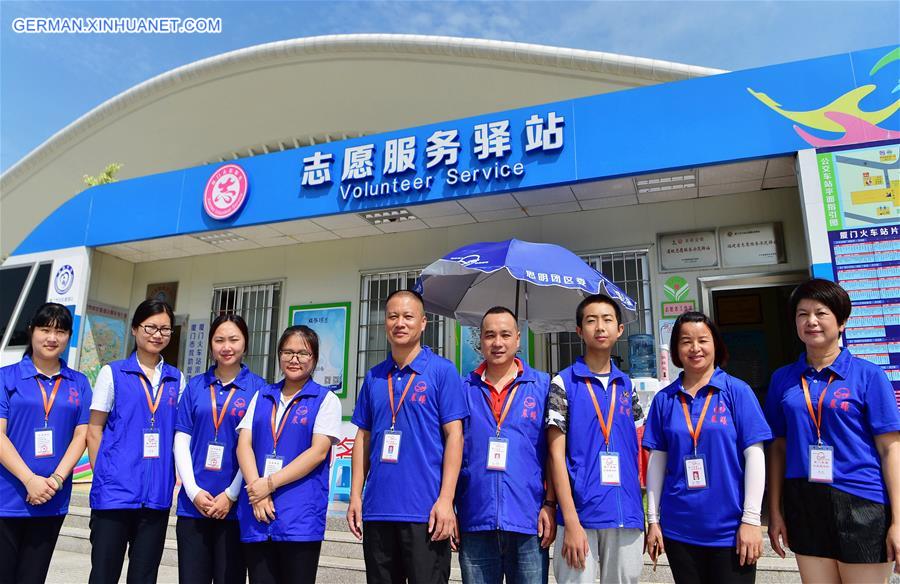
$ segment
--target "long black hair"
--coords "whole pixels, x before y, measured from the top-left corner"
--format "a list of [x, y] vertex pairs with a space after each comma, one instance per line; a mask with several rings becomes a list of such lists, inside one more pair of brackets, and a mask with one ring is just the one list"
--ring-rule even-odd
[[46, 327], [51, 327], [66, 331], [71, 339], [73, 328], [73, 317], [69, 310], [64, 306], [60, 304], [51, 302], [47, 302], [39, 307], [31, 319], [27, 328], [28, 334], [28, 341], [24, 355], [29, 356], [33, 355], [33, 349], [31, 341], [32, 335], [35, 328]]

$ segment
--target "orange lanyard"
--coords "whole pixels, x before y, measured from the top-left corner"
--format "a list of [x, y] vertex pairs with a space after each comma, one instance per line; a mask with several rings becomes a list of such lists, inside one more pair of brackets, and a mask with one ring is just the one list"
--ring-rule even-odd
[[143, 376], [138, 376], [141, 382], [144, 390], [148, 406], [151, 416], [151, 428], [155, 423], [155, 414], [161, 402], [163, 386], [162, 381], [157, 389], [157, 393], [155, 401], [152, 400], [150, 391], [149, 390], [147, 382]]
[[808, 383], [804, 376], [801, 374], [801, 384], [803, 391], [809, 414], [814, 424], [817, 434], [818, 444], [822, 445], [821, 434], [822, 412], [824, 398], [828, 388], [835, 377], [833, 373], [819, 397], [817, 407], [818, 417], [813, 409]]
[[[499, 418], [495, 418], [497, 423], [496, 434], [499, 438], [501, 430], [501, 427], [507, 416], [519, 386], [519, 384], [516, 384], [508, 395], [502, 412]], [[490, 397], [486, 397], [490, 408]], [[493, 407], [492, 410], [493, 415]]]
[[276, 432], [276, 416], [278, 404], [277, 402], [273, 403], [271, 418], [271, 428], [273, 439], [273, 454], [276, 452], [278, 439], [279, 440], [285, 426], [286, 422], [290, 415], [293, 408], [298, 402], [295, 398], [301, 392], [299, 392], [293, 397], [281, 419], [280, 423]]
[[388, 377], [388, 390], [392, 415], [392, 421], [390, 430], [393, 432], [396, 421], [397, 415], [412, 384], [417, 374], [413, 373], [406, 385], [402, 395], [401, 396], [399, 404], [395, 408], [394, 403], [394, 396], [392, 378], [392, 376], [389, 372]]
[[54, 403], [62, 378], [61, 374], [57, 378], [53, 386], [49, 399], [46, 390], [39, 378], [35, 378], [40, 388], [42, 396], [44, 410], [45, 412], [45, 427], [48, 426], [49, 415]]
[[705, 402], [700, 414], [697, 425], [695, 429], [691, 420], [690, 412], [687, 404], [684, 395], [679, 395], [688, 430], [693, 440], [694, 450], [694, 454], [696, 457], [699, 437], [704, 419], [710, 403], [713, 392], [708, 390], [705, 400]]
[[215, 438], [217, 441], [218, 431], [226, 414], [228, 405], [237, 387], [233, 385], [223, 405], [220, 416], [218, 413], [214, 386], [216, 384], [210, 384], [210, 391], [212, 410], [212, 419], [215, 431]]
[[610, 446], [610, 436], [613, 423], [613, 416], [615, 408], [616, 390], [616, 381], [612, 382], [610, 403], [606, 421], [604, 421], [597, 399], [590, 380], [585, 379], [596, 413], [606, 444], [608, 453]]

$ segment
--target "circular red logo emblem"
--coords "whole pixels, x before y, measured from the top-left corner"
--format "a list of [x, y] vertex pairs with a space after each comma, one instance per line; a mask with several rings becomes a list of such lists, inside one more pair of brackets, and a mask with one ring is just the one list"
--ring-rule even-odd
[[239, 166], [235, 164], [227, 164], [217, 169], [209, 179], [204, 191], [203, 202], [205, 212], [213, 219], [220, 220], [229, 218], [239, 210], [247, 198], [248, 180], [245, 171]]
[[527, 396], [524, 401], [524, 404], [526, 408], [533, 408], [536, 406], [536, 402], [535, 398], [531, 396]]

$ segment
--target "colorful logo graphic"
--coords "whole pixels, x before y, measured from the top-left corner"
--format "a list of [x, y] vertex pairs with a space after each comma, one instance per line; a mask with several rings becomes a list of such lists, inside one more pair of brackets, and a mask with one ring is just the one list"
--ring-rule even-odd
[[526, 396], [525, 400], [524, 398], [524, 403], [525, 407], [530, 409], [535, 407], [536, 405], [536, 401], [534, 397], [532, 396]]
[[669, 301], [676, 302], [684, 301], [687, 297], [689, 293], [689, 286], [687, 280], [680, 276], [673, 276], [667, 279], [663, 287], [664, 294]]
[[75, 272], [71, 265], [63, 265], [57, 272], [54, 278], [54, 288], [57, 294], [61, 295], [67, 293], [72, 287], [74, 283]]
[[247, 198], [248, 180], [246, 173], [241, 167], [235, 164], [228, 164], [217, 169], [209, 179], [204, 191], [203, 202], [205, 212], [212, 218], [218, 220], [224, 220], [234, 215], [241, 207]]
[[[900, 99], [878, 110], [864, 111], [859, 104], [876, 89], [877, 85], [873, 83], [857, 87], [836, 98], [830, 103], [817, 109], [804, 111], [793, 111], [785, 108], [781, 103], [764, 93], [747, 88], [748, 92], [774, 111], [795, 122], [794, 129], [801, 138], [816, 148], [900, 138], [900, 132], [877, 126], [900, 110]], [[900, 61], [900, 46], [885, 54], [869, 71], [869, 77], [873, 78], [878, 72], [890, 64]], [[842, 137], [835, 139], [828, 139], [815, 136], [801, 126], [817, 130], [836, 133], [845, 133]], [[890, 91], [892, 95], [900, 90], [900, 83]], [[897, 70], [895, 65], [891, 70]]]

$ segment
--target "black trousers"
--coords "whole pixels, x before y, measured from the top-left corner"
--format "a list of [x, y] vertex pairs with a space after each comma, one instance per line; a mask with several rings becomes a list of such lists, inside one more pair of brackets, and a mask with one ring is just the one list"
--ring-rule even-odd
[[689, 544], [664, 537], [664, 547], [676, 584], [751, 584], [755, 583], [756, 569], [756, 564], [740, 566], [735, 547], [723, 547], [701, 546]]
[[250, 584], [315, 584], [322, 541], [305, 542], [275, 541], [267, 541], [256, 543], [244, 543], [243, 547], [249, 573]]
[[176, 530], [178, 549], [178, 573], [180, 582], [196, 584], [244, 584], [246, 580], [246, 567], [241, 546], [239, 526], [237, 520], [220, 520], [178, 516]]
[[168, 510], [143, 509], [106, 510], [92, 510], [90, 524], [90, 539], [92, 546], [90, 584], [116, 584], [119, 580], [126, 551], [128, 552], [129, 564], [126, 579], [128, 584], [155, 584], [163, 552], [169, 514]]
[[363, 536], [363, 546], [368, 584], [422, 584], [432, 584], [447, 583], [450, 576], [451, 549], [449, 540], [431, 542], [427, 524], [421, 523], [369, 521], [364, 523]]
[[65, 517], [63, 514], [58, 516], [32, 518], [0, 517], [0, 584], [42, 584], [46, 579], [56, 542]]

